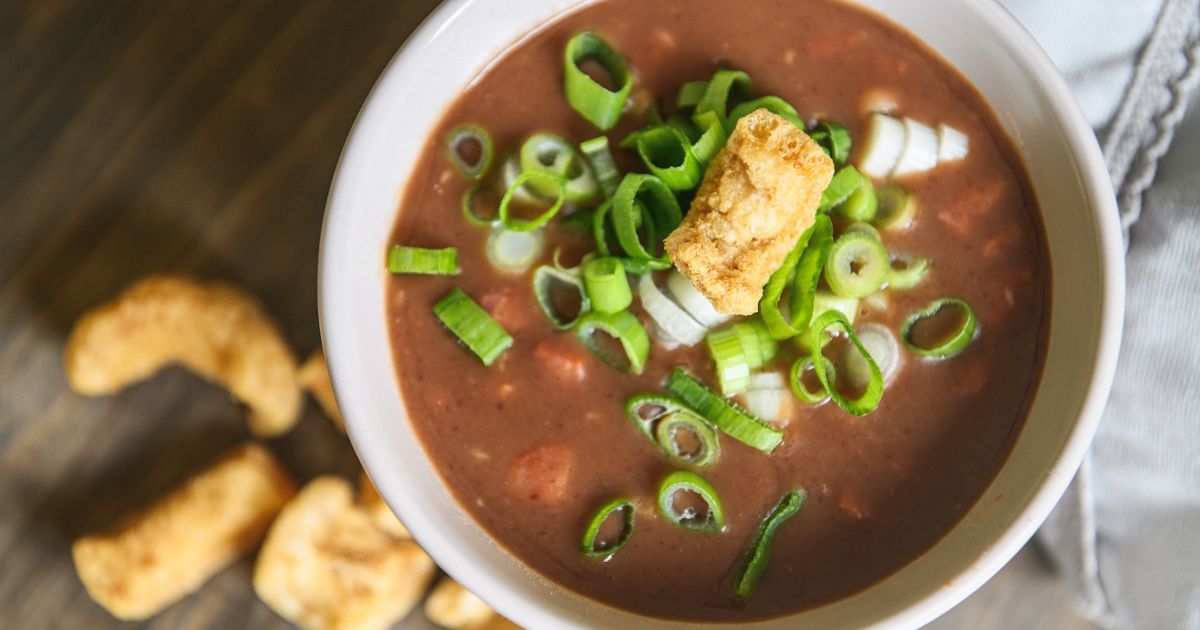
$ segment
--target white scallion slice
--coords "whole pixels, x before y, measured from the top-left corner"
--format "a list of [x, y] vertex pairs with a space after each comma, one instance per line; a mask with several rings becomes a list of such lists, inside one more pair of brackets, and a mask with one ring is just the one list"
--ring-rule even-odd
[[[896, 373], [900, 365], [900, 349], [898, 341], [892, 332], [886, 327], [877, 323], [865, 323], [856, 328], [856, 334], [859, 341], [867, 352], [877, 364], [886, 385]], [[848, 346], [846, 354], [843, 360], [844, 372], [854, 385], [859, 386], [866, 384], [871, 376], [869, 364], [855, 348]]]
[[[523, 172], [518, 155], [513, 153], [504, 162], [501, 167], [501, 177], [503, 190], [509, 190]], [[530, 204], [542, 201], [540, 197], [526, 185], [523, 185], [514, 191], [513, 198], [518, 201]]]
[[703, 326], [710, 328], [717, 327], [726, 321], [731, 317], [717, 311], [711, 304], [694, 286], [691, 282], [677, 270], [672, 270], [668, 276], [666, 284], [671, 295], [685, 311]]
[[869, 177], [886, 178], [897, 165], [905, 148], [906, 138], [905, 126], [901, 121], [882, 113], [874, 113], [869, 117], [863, 148], [863, 153], [858, 165], [858, 170]]
[[904, 176], [929, 171], [938, 165], [939, 146], [938, 133], [933, 129], [921, 123], [910, 118], [905, 118], [903, 122], [905, 133], [905, 144], [904, 149], [892, 173], [893, 176]]
[[683, 345], [692, 346], [703, 340], [707, 331], [706, 327], [700, 324], [662, 292], [654, 283], [653, 274], [648, 273], [642, 275], [639, 281], [638, 289], [642, 305], [661, 333]]
[[747, 410], [769, 423], [778, 424], [785, 419], [792, 397], [786, 377], [777, 372], [769, 371], [755, 374], [750, 377], [748, 391], [742, 396]]
[[939, 141], [938, 156], [939, 162], [947, 162], [960, 160], [966, 157], [969, 151], [969, 141], [967, 135], [944, 123], [938, 126], [938, 137]]
[[516, 274], [524, 273], [541, 257], [545, 244], [545, 238], [542, 231], [513, 231], [497, 227], [489, 236], [485, 246], [487, 256], [492, 265], [504, 272]]

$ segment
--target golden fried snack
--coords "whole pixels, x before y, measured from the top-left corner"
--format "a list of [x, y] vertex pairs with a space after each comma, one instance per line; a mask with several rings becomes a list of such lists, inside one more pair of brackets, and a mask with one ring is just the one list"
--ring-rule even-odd
[[317, 402], [325, 414], [340, 431], [345, 432], [344, 423], [334, 393], [325, 357], [321, 350], [317, 350], [301, 365], [297, 377], [299, 383]]
[[426, 600], [424, 609], [427, 617], [441, 627], [455, 630], [479, 628], [492, 621], [497, 615], [492, 608], [452, 578], [445, 577], [435, 587]]
[[359, 502], [378, 528], [396, 538], [405, 539], [411, 538], [411, 534], [382, 498], [378, 491], [364, 471], [359, 474]]
[[811, 226], [823, 192], [833, 176], [833, 162], [804, 131], [780, 116], [760, 109], [740, 119], [725, 146], [712, 161], [682, 224], [669, 235], [664, 245], [672, 261], [720, 313], [748, 316], [757, 312], [763, 286], [793, 248], [801, 234]]
[[344, 480], [326, 476], [311, 481], [283, 510], [269, 532], [256, 564], [253, 582], [258, 596], [278, 614], [305, 630], [387, 628], [408, 613], [424, 593], [435, 571], [433, 561], [412, 541], [397, 539], [379, 530], [363, 508], [354, 503], [351, 485]]
[[297, 490], [288, 473], [269, 451], [256, 444], [247, 444], [233, 450], [154, 505], [107, 532], [83, 537], [74, 543], [72, 552], [77, 572], [90, 596], [116, 617], [128, 620], [143, 620], [197, 589], [204, 581], [256, 546], [279, 511]]
[[296, 360], [272, 320], [252, 297], [240, 290], [222, 283], [203, 283], [177, 276], [151, 276], [134, 284], [113, 301], [93, 308], [77, 322], [66, 345], [64, 360], [67, 378], [73, 390], [86, 395], [111, 394], [134, 382], [148, 378], [169, 364], [180, 364], [223, 386], [250, 408], [249, 425], [259, 436], [274, 436], [289, 430], [298, 419], [302, 400], [296, 377]]

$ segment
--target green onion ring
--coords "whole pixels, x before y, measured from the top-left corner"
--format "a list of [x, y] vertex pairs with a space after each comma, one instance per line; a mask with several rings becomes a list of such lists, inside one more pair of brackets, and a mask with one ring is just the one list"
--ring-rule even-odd
[[632, 302], [632, 292], [621, 261], [614, 257], [599, 257], [588, 261], [583, 267], [583, 281], [586, 288], [586, 294], [595, 310], [602, 313], [615, 313], [627, 309]]
[[[906, 346], [914, 353], [924, 357], [941, 359], [955, 356], [963, 351], [977, 336], [979, 324], [976, 314], [966, 302], [957, 298], [943, 298], [934, 301], [926, 308], [913, 314], [906, 320], [901, 329], [901, 337]], [[945, 342], [931, 348], [919, 346], [911, 340], [912, 327], [921, 319], [934, 316], [947, 307], [957, 307], [964, 311], [963, 323]]]
[[730, 396], [747, 391], [752, 367], [741, 338], [735, 329], [730, 328], [723, 330], [710, 332], [705, 339], [711, 357], [715, 365], [719, 388], [723, 395]]
[[879, 229], [890, 230], [904, 230], [910, 227], [914, 221], [917, 210], [916, 196], [896, 184], [887, 184], [877, 189], [877, 210], [874, 222]]
[[[447, 157], [455, 168], [466, 178], [473, 181], [482, 180], [487, 174], [491, 167], [493, 159], [493, 145], [491, 137], [486, 130], [474, 125], [461, 125], [456, 127], [448, 134], [445, 149]], [[472, 140], [477, 141], [480, 146], [480, 156], [475, 164], [467, 164], [460, 151], [462, 143]]]
[[778, 96], [764, 96], [756, 99], [744, 102], [733, 108], [728, 117], [728, 124], [730, 128], [735, 127], [738, 120], [751, 113], [761, 108], [786, 119], [803, 130], [805, 125], [800, 119], [798, 113], [792, 105]]
[[672, 128], [678, 131], [687, 139], [689, 143], [698, 139], [701, 135], [701, 131], [693, 121], [689, 120], [677, 111], [668, 117], [663, 125], [657, 125], [646, 128], [639, 136], [639, 140], [647, 132], [664, 126]]
[[[806, 329], [812, 315], [813, 296], [832, 245], [832, 222], [827, 215], [817, 215], [813, 224], [799, 239], [796, 246], [767, 282], [760, 303], [760, 315], [772, 337], [778, 340], [790, 338], [800, 334]], [[791, 285], [791, 318], [786, 317], [781, 311], [780, 304], [784, 290]]]
[[868, 236], [878, 241], [882, 242], [882, 236], [878, 230], [874, 226], [869, 223], [860, 221], [856, 221], [846, 226], [843, 230], [844, 233], [855, 232], [859, 232]]
[[657, 422], [666, 416], [688, 409], [682, 402], [671, 396], [656, 394], [640, 394], [632, 397], [625, 403], [625, 413], [630, 420], [652, 443], [658, 443], [654, 433], [654, 428]]
[[822, 199], [818, 208], [819, 212], [826, 212], [844, 203], [851, 195], [865, 184], [869, 184], [867, 178], [863, 175], [852, 165], [847, 165], [837, 170], [822, 195]]
[[825, 278], [833, 292], [841, 297], [861, 298], [880, 290], [887, 281], [891, 266], [887, 250], [880, 242], [868, 234], [861, 232], [845, 232], [834, 242], [825, 266]]
[[764, 452], [770, 453], [782, 440], [782, 431], [749, 413], [732, 402], [715, 393], [681, 368], [676, 368], [668, 379], [667, 388], [704, 418], [735, 439]]
[[485, 244], [485, 253], [490, 263], [499, 270], [511, 274], [523, 274], [541, 257], [545, 244], [545, 236], [541, 231], [521, 232], [507, 230], [502, 227], [497, 227], [491, 231]]
[[606, 197], [611, 197], [615, 192], [620, 180], [620, 175], [609, 147], [608, 137], [600, 136], [584, 142], [580, 145], [580, 149], [590, 164], [594, 175], [598, 181], [601, 189]]
[[665, 183], [671, 190], [678, 191], [690, 190], [698, 185], [703, 174], [700, 163], [692, 151], [692, 142], [679, 130], [670, 126], [660, 126], [649, 129], [640, 135], [637, 142], [638, 152], [649, 171]]
[[435, 315], [449, 331], [453, 334], [486, 365], [490, 366], [501, 354], [513, 344], [513, 338], [479, 305], [460, 289], [456, 288], [433, 307]]
[[[823, 388], [817, 391], [810, 391], [805, 385], [803, 381], [804, 372], [813, 365], [811, 356], [802, 357], [793, 363], [790, 373], [789, 382], [793, 394], [801, 401], [810, 405], [819, 406], [830, 400], [830, 396]], [[836, 382], [836, 369], [833, 363], [827, 358], [823, 356], [821, 358], [830, 380]]]
[[843, 216], [850, 220], [863, 222], [872, 220], [876, 216], [878, 208], [878, 201], [873, 184], [864, 177], [859, 187], [852, 192], [846, 200], [837, 207], [837, 211]]
[[[567, 181], [562, 177], [551, 173], [536, 171], [525, 171], [508, 188], [501, 200], [498, 213], [498, 220], [507, 229], [514, 231], [530, 231], [542, 227], [558, 213], [564, 203]], [[552, 205], [540, 215], [532, 219], [521, 219], [510, 217], [510, 205], [516, 192], [526, 183], [535, 180], [541, 180], [553, 183], [558, 186], [558, 192]]]
[[392, 274], [453, 275], [458, 275], [460, 271], [457, 256], [457, 248], [430, 249], [395, 245], [389, 249], [387, 260], [387, 270]]
[[708, 86], [708, 81], [695, 81], [683, 84], [680, 88], [676, 101], [676, 109], [683, 110], [690, 108], [695, 108], [705, 96]]
[[[570, 39], [564, 51], [565, 90], [567, 101], [573, 109], [594, 125], [604, 131], [611, 129], [621, 117], [633, 85], [633, 76], [624, 57], [594, 31], [583, 31]], [[580, 69], [579, 63], [589, 58], [596, 60], [610, 75], [614, 84], [618, 86], [616, 91], [609, 90]]]
[[731, 130], [728, 118], [728, 103], [732, 92], [737, 91], [743, 96], [750, 97], [753, 91], [753, 85], [750, 77], [746, 72], [730, 70], [718, 70], [707, 84], [704, 95], [696, 106], [695, 114], [701, 114], [708, 111], [716, 112], [726, 130]]
[[[628, 311], [609, 314], [590, 311], [582, 316], [577, 323], [575, 328], [578, 339], [600, 359], [616, 369], [633, 374], [642, 374], [649, 353], [650, 343], [649, 337], [638, 318]], [[607, 351], [593, 337], [598, 332], [606, 334], [621, 342], [625, 357], [618, 357]]]
[[496, 215], [490, 219], [480, 216], [475, 209], [475, 200], [479, 193], [487, 191], [488, 187], [483, 185], [479, 185], [470, 188], [464, 192], [461, 203], [461, 209], [465, 219], [471, 224], [478, 227], [492, 227], [496, 225], [498, 221]]
[[[568, 330], [574, 327], [591, 308], [591, 303], [583, 282], [577, 272], [568, 271], [549, 265], [542, 265], [535, 270], [532, 279], [533, 290], [536, 302], [555, 330]], [[572, 320], [567, 318], [557, 311], [554, 304], [552, 293], [556, 284], [560, 286], [567, 286], [577, 291], [580, 297], [580, 311]]]
[[[670, 264], [666, 254], [661, 257], [654, 257], [639, 240], [634, 219], [635, 214], [641, 214], [636, 208], [635, 201], [644, 200], [652, 226], [651, 233], [666, 235], [675, 229], [682, 220], [682, 213], [678, 202], [668, 186], [660, 179], [652, 175], [638, 174], [626, 174], [613, 198], [612, 216], [618, 239], [627, 256], [636, 260], [654, 260]], [[648, 197], [641, 197], [643, 192], [649, 193]]]
[[724, 146], [727, 140], [727, 135], [721, 121], [715, 112], [710, 111], [698, 114], [693, 119], [702, 132], [700, 136], [692, 145], [692, 153], [701, 165], [707, 165]]
[[[691, 471], [676, 471], [665, 478], [660, 485], [657, 501], [660, 513], [671, 523], [686, 530], [708, 533], [718, 533], [724, 530], [725, 524], [722, 504], [713, 486], [701, 476]], [[689, 509], [681, 513], [674, 508], [674, 497], [678, 491], [690, 491], [696, 493], [707, 504], [708, 512], [704, 520], [697, 522]]]
[[775, 358], [779, 348], [778, 344], [771, 335], [767, 327], [759, 317], [753, 317], [734, 323], [731, 328], [736, 331], [746, 352], [751, 368], [758, 369]]
[[[602, 506], [591, 519], [584, 533], [581, 543], [581, 550], [584, 555], [591, 558], [609, 559], [627, 543], [633, 534], [636, 504], [633, 500], [626, 498], [617, 498]], [[624, 511], [623, 528], [618, 538], [611, 545], [600, 548], [596, 547], [596, 539], [603, 524], [616, 511]]]
[[[601, 192], [599, 184], [588, 162], [584, 160], [576, 148], [565, 139], [550, 133], [535, 133], [528, 137], [517, 152], [522, 172], [541, 172], [560, 176], [566, 180], [564, 200], [569, 203], [587, 203], [593, 201]], [[555, 194], [557, 184], [552, 181], [534, 179], [529, 181], [530, 189], [541, 197], [549, 197]]]
[[803, 490], [792, 490], [783, 496], [780, 501], [762, 522], [755, 538], [743, 560], [734, 582], [734, 592], [738, 597], [747, 598], [753, 593], [768, 564], [770, 548], [777, 529], [801, 510], [807, 498], [807, 493]]
[[[817, 317], [813, 324], [806, 333], [806, 345], [810, 350], [814, 368], [823, 386], [834, 402], [845, 411], [857, 416], [866, 415], [876, 409], [882, 397], [883, 391], [883, 378], [879, 367], [855, 335], [849, 321], [844, 314], [835, 310], [829, 310]], [[870, 372], [869, 380], [863, 394], [857, 399], [851, 400], [846, 398], [838, 391], [834, 379], [836, 374], [826, 370], [822, 348], [826, 330], [835, 325], [840, 325], [850, 341], [867, 361]]]
[[[657, 424], [655, 431], [657, 442], [668, 457], [685, 465], [700, 468], [711, 466], [719, 459], [720, 453], [718, 437], [714, 428], [705, 420], [689, 410], [682, 410], [664, 416]], [[700, 448], [694, 453], [686, 454], [676, 440], [676, 433], [681, 430], [690, 430], [696, 437]]]
[[[889, 288], [897, 290], [904, 290], [916, 287], [926, 278], [932, 267], [931, 261], [923, 257], [901, 252], [893, 252], [890, 256], [890, 262], [888, 276], [888, 282]], [[897, 268], [896, 263], [902, 263], [902, 267]]]
[[852, 145], [851, 137], [846, 127], [836, 123], [828, 122], [820, 122], [809, 135], [833, 160], [835, 167], [840, 168], [844, 166], [848, 160]]

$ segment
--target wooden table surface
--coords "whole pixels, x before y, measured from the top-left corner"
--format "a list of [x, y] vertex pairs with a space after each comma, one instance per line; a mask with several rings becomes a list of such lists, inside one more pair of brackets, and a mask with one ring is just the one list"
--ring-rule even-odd
[[[76, 316], [148, 272], [171, 271], [238, 282], [262, 298], [300, 355], [317, 347], [316, 252], [327, 189], [345, 136], [375, 77], [437, 0], [203, 0], [10, 0], [0, 3], [0, 627], [25, 629], [133, 627], [116, 621], [89, 599], [74, 573], [68, 549], [73, 538], [108, 526], [132, 509], [152, 501], [228, 447], [249, 438], [242, 410], [222, 391], [176, 368], [112, 397], [88, 399], [69, 392], [62, 376], [62, 339]], [[1029, 549], [982, 591], [934, 625], [943, 628], [1069, 628], [1083, 625], [1069, 612], [1062, 588]], [[287, 627], [251, 591], [249, 558], [214, 577], [200, 592], [171, 607], [144, 626], [161, 628]], [[358, 465], [347, 443], [310, 403], [298, 429], [269, 444], [302, 481], [325, 471], [353, 475]], [[428, 627], [420, 613], [412, 614], [403, 627]]]

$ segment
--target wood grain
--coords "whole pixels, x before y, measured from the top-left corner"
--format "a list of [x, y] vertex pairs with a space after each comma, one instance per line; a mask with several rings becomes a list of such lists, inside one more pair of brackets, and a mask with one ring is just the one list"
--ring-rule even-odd
[[[345, 136], [375, 77], [436, 0], [279, 1], [263, 0], [11, 0], [0, 4], [0, 385], [0, 626], [15, 628], [133, 628], [113, 619], [88, 598], [72, 569], [68, 544], [78, 536], [107, 526], [134, 508], [149, 503], [228, 447], [248, 438], [242, 410], [219, 389], [176, 368], [113, 397], [85, 399], [66, 390], [61, 363], [62, 338], [77, 315], [148, 272], [173, 271], [238, 282], [262, 298], [300, 354], [319, 345], [315, 305], [316, 252], [327, 189]], [[1028, 552], [978, 595], [940, 622], [937, 627], [1068, 627], [1076, 624], [1057, 584]], [[144, 625], [151, 628], [266, 628], [287, 626], [253, 596], [247, 558]], [[300, 427], [270, 445], [302, 481], [327, 470], [353, 476], [358, 465], [346, 441], [310, 403]], [[418, 612], [403, 623], [407, 629], [429, 626]], [[1030, 625], [1012, 615], [1029, 615]]]

